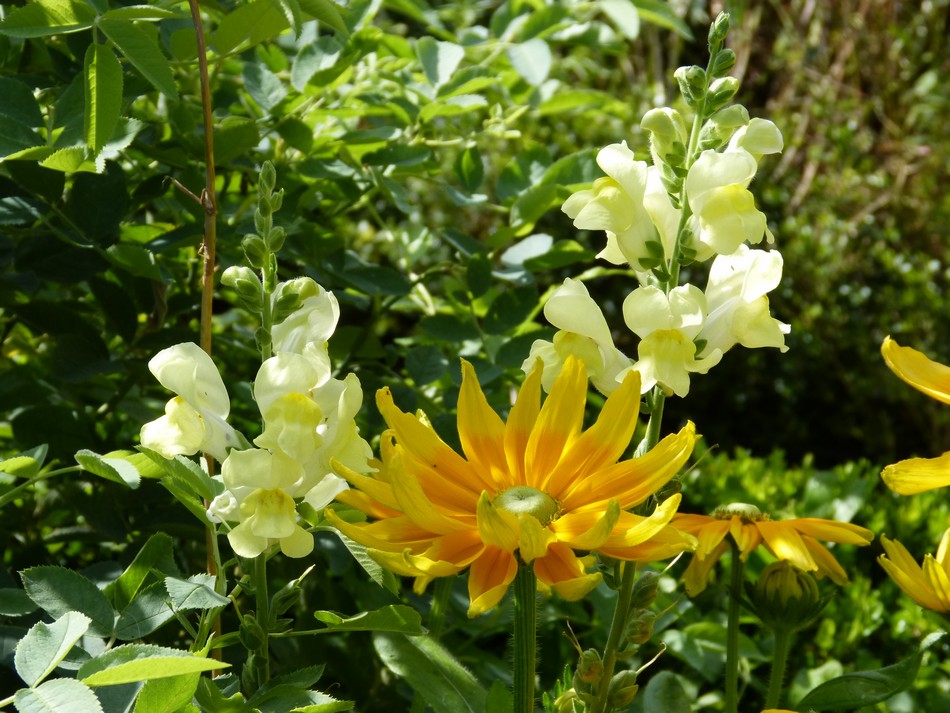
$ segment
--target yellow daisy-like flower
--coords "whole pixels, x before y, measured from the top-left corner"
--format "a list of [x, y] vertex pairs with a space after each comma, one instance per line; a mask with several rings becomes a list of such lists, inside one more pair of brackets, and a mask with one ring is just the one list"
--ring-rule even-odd
[[541, 401], [541, 363], [529, 372], [506, 423], [490, 408], [471, 365], [463, 361], [458, 410], [458, 430], [464, 457], [443, 442], [425, 419], [398, 410], [387, 387], [377, 393], [377, 403], [390, 429], [382, 437], [380, 470], [372, 477], [339, 468], [354, 488], [337, 498], [369, 515], [373, 522], [348, 523], [328, 509], [327, 516], [344, 535], [368, 547], [371, 556], [397, 574], [416, 577], [416, 590], [421, 592], [431, 579], [469, 569], [470, 617], [480, 614], [499, 604], [522, 562], [532, 566], [540, 584], [569, 599], [579, 599], [600, 583], [601, 574], [588, 571], [590, 551], [631, 562], [662, 559], [693, 548], [693, 538], [667, 526], [681, 500], [678, 494], [666, 500], [647, 518], [627, 512], [647, 499], [675, 475], [691, 453], [697, 436], [691, 423], [641, 457], [620, 461], [636, 428], [640, 397], [639, 375], [632, 371], [608, 398], [594, 426], [582, 431], [588, 384], [584, 363], [569, 356], [542, 406]]
[[923, 607], [937, 612], [946, 613], [950, 612], [950, 556], [950, 528], [943, 535], [935, 557], [930, 554], [926, 554], [922, 568], [900, 542], [890, 540], [882, 535], [881, 541], [886, 554], [878, 556], [878, 561], [892, 579], [906, 594]]
[[787, 561], [802, 571], [815, 572], [819, 577], [827, 576], [838, 585], [848, 583], [847, 575], [829, 551], [818, 540], [867, 546], [874, 537], [870, 530], [853, 524], [817, 518], [801, 518], [775, 522], [753, 505], [736, 503], [716, 509], [712, 516], [689, 514], [677, 514], [670, 523], [675, 527], [696, 537], [698, 546], [684, 575], [685, 589], [690, 596], [696, 596], [706, 588], [709, 571], [730, 546], [725, 537], [730, 534], [738, 546], [741, 559], [745, 561], [750, 553], [762, 544], [777, 559]]
[[[950, 404], [950, 367], [934, 361], [915, 349], [899, 345], [887, 336], [882, 343], [881, 352], [888, 367], [903, 380], [918, 390], [943, 403]], [[950, 451], [936, 458], [912, 458], [885, 467], [882, 473], [882, 479], [891, 490], [903, 495], [911, 495], [942, 487], [950, 486]]]

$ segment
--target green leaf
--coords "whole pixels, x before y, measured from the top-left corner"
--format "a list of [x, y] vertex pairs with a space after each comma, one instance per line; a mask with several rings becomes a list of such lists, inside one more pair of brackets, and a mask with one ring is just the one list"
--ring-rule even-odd
[[17, 691], [13, 702], [19, 713], [103, 713], [102, 707], [94, 692], [86, 685], [73, 679], [58, 678], [43, 683], [39, 687]]
[[593, 260], [595, 255], [593, 251], [589, 250], [576, 241], [568, 239], [555, 241], [549, 250], [542, 255], [526, 259], [523, 263], [524, 268], [532, 272], [560, 268], [580, 262], [589, 262]]
[[634, 5], [638, 8], [640, 19], [674, 31], [682, 37], [690, 41], [694, 39], [692, 31], [682, 18], [676, 15], [669, 2], [662, 0], [633, 0]]
[[148, 33], [128, 20], [102, 17], [97, 25], [137, 70], [159, 91], [173, 100], [177, 100], [178, 94], [176, 83], [169, 62], [158, 46], [158, 35]]
[[110, 246], [105, 253], [112, 264], [135, 276], [158, 281], [163, 280], [163, 275], [153, 252], [147, 248], [139, 245], [126, 243], [121, 243]]
[[512, 207], [510, 215], [510, 224], [514, 227], [533, 226], [540, 217], [557, 201], [557, 187], [552, 184], [540, 184], [529, 187], [519, 195]]
[[145, 5], [132, 5], [134, 6], [119, 7], [108, 10], [101, 15], [100, 21], [113, 19], [158, 21], [166, 19], [181, 19], [190, 21], [190, 15], [155, 6]]
[[[4, 117], [24, 127], [38, 127], [43, 125], [43, 117], [36, 99], [30, 86], [23, 82], [11, 77], [0, 77], [0, 96], [4, 97], [0, 105], [0, 117]], [[0, 128], [5, 129], [7, 122], [2, 122]]]
[[378, 633], [373, 636], [374, 646], [383, 663], [395, 674], [405, 679], [414, 690], [423, 697], [435, 713], [483, 713], [486, 709], [487, 692], [469, 671], [464, 668], [449, 652], [436, 642], [425, 636], [413, 637], [392, 633]]
[[42, 159], [39, 163], [42, 167], [67, 173], [83, 170], [95, 171], [95, 164], [87, 159], [86, 149], [81, 147], [70, 147], [53, 152], [49, 156]]
[[121, 611], [115, 626], [115, 637], [121, 640], [128, 641], [141, 638], [155, 631], [175, 617], [174, 613], [168, 601], [168, 596], [163, 582], [153, 582], [137, 593], [133, 600]]
[[64, 614], [51, 624], [37, 622], [17, 644], [14, 657], [14, 665], [18, 674], [29, 687], [34, 687], [50, 674], [88, 630], [90, 619], [79, 612], [72, 611]]
[[84, 130], [86, 143], [94, 153], [98, 153], [109, 140], [118, 123], [122, 101], [122, 70], [119, 61], [110, 47], [94, 42], [89, 47], [85, 55], [84, 71], [85, 85]]
[[110, 636], [114, 628], [115, 614], [113, 608], [103, 593], [97, 588], [95, 584], [78, 573], [62, 567], [52, 566], [37, 566], [22, 571], [21, 576], [26, 592], [37, 605], [52, 616], [58, 618], [72, 611], [78, 611], [89, 617], [92, 623], [88, 632], [95, 636], [106, 637]]
[[414, 381], [416, 386], [421, 386], [437, 380], [448, 372], [448, 361], [439, 348], [431, 345], [411, 347], [406, 354], [406, 368], [409, 375]]
[[421, 615], [411, 607], [403, 605], [387, 605], [377, 610], [365, 612], [349, 617], [345, 617], [330, 611], [317, 611], [313, 613], [317, 619], [327, 625], [327, 630], [336, 631], [370, 631], [402, 633], [408, 635], [420, 635], [424, 633], [421, 623]]
[[0, 158], [19, 158], [23, 152], [39, 147], [46, 151], [47, 147], [41, 146], [44, 142], [41, 136], [34, 130], [22, 124], [13, 121], [5, 120], [0, 123]]
[[412, 166], [424, 163], [432, 158], [432, 150], [425, 146], [397, 144], [388, 146], [364, 155], [362, 159], [362, 164], [373, 166]]
[[851, 710], [880, 703], [909, 688], [914, 682], [923, 657], [923, 650], [917, 653], [893, 665], [876, 670], [848, 673], [821, 684], [807, 694], [795, 707], [801, 710], [814, 709], [820, 711]]
[[425, 74], [430, 84], [437, 87], [447, 83], [451, 78], [464, 56], [465, 52], [463, 47], [452, 42], [438, 41], [428, 36], [419, 39], [417, 43], [417, 52]]
[[278, 4], [269, 0], [253, 0], [252, 2], [238, 5], [235, 10], [224, 16], [213, 35], [214, 47], [222, 55], [229, 54], [245, 41], [250, 47], [272, 37], [290, 26], [287, 19]]
[[15, 588], [0, 588], [0, 616], [5, 617], [15, 617], [24, 616], [33, 612], [39, 607], [32, 601], [24, 590]]
[[337, 535], [357, 562], [371, 578], [375, 582], [381, 587], [396, 595], [399, 590], [399, 585], [392, 573], [381, 566], [367, 554], [367, 548], [335, 530]]
[[276, 0], [295, 36], [299, 36], [300, 34], [302, 21], [301, 16], [301, 9], [298, 0]]
[[486, 713], [514, 713], [514, 701], [513, 694], [501, 680], [497, 680], [493, 682], [486, 699]]
[[220, 484], [216, 483], [197, 463], [183, 456], [177, 456], [173, 459], [165, 459], [161, 454], [140, 446], [139, 450], [160, 467], [165, 475], [184, 486], [198, 498], [205, 500], [212, 500], [219, 492]]
[[319, 22], [324, 24], [331, 28], [345, 37], [349, 35], [349, 31], [344, 21], [336, 4], [329, 0], [299, 0], [299, 4], [301, 9]]
[[529, 317], [537, 306], [539, 300], [536, 289], [532, 286], [500, 292], [490, 305], [483, 323], [484, 330], [491, 334], [503, 334], [519, 325]]
[[419, 113], [419, 119], [424, 123], [438, 117], [449, 117], [463, 115], [488, 105], [486, 98], [480, 95], [470, 94], [463, 94], [434, 101], [424, 106]]
[[76, 0], [37, 0], [23, 6], [12, 9], [0, 23], [0, 34], [18, 38], [29, 38], [76, 32], [91, 27], [96, 17], [96, 13], [87, 3]]
[[690, 713], [692, 709], [691, 701], [677, 676], [669, 671], [661, 671], [652, 677], [642, 693], [644, 713]]
[[230, 603], [230, 599], [214, 591], [215, 577], [209, 574], [198, 574], [190, 577], [186, 580], [170, 577], [165, 577], [165, 586], [173, 606], [176, 610], [187, 609], [206, 609], [224, 606]]
[[179, 574], [174, 554], [172, 538], [164, 533], [155, 533], [148, 539], [122, 574], [104, 589], [104, 593], [111, 598], [116, 610], [123, 611], [136, 596], [154, 569], [164, 574]]
[[17, 478], [28, 479], [38, 474], [47, 457], [48, 446], [43, 444], [0, 461], [0, 473], [7, 473]]
[[137, 489], [141, 479], [137, 469], [127, 461], [119, 458], [107, 458], [85, 448], [74, 455], [78, 464], [85, 470], [108, 480], [125, 485], [132, 489]]
[[419, 326], [429, 334], [438, 339], [451, 343], [457, 343], [467, 340], [479, 338], [479, 332], [474, 325], [453, 314], [437, 314], [425, 317], [419, 322]]
[[625, 38], [633, 40], [639, 36], [640, 18], [636, 5], [630, 0], [601, 0], [599, 6], [610, 19], [619, 31]]
[[221, 165], [248, 153], [252, 149], [256, 147], [260, 140], [257, 125], [253, 120], [241, 118], [229, 117], [222, 122], [214, 131], [214, 145], [215, 163]]
[[510, 46], [506, 51], [509, 61], [520, 76], [533, 86], [539, 86], [547, 79], [552, 65], [552, 54], [549, 46], [545, 40], [536, 37], [519, 44]]
[[114, 648], [84, 663], [78, 671], [78, 678], [90, 686], [105, 686], [172, 677], [193, 673], [226, 668], [231, 665], [212, 659], [192, 655], [182, 650], [144, 644], [130, 644]]
[[199, 683], [201, 672], [195, 672], [176, 676], [148, 680], [142, 688], [137, 697], [133, 713], [176, 713], [191, 702]]
[[309, 81], [317, 74], [331, 69], [335, 66], [343, 51], [343, 47], [335, 37], [329, 36], [322, 36], [312, 43], [304, 46], [296, 56], [291, 67], [291, 83], [298, 91], [303, 92]]
[[287, 91], [282, 81], [264, 65], [257, 63], [249, 62], [244, 65], [244, 77], [245, 87], [252, 98], [264, 109], [269, 112], [287, 96]]
[[459, 154], [454, 167], [456, 175], [459, 179], [463, 186], [468, 192], [473, 193], [478, 190], [484, 180], [485, 174], [481, 153], [477, 145], [473, 145], [468, 147]]

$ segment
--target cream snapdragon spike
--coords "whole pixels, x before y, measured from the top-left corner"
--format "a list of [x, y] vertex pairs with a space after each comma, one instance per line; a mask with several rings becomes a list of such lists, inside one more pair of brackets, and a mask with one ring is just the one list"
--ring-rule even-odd
[[222, 462], [220, 475], [214, 477], [222, 489], [207, 509], [212, 522], [227, 523], [229, 544], [240, 557], [255, 557], [276, 544], [286, 556], [303, 557], [313, 551], [313, 536], [300, 525], [297, 507], [302, 502], [319, 511], [348, 485], [332, 471], [331, 460], [365, 472], [372, 452], [356, 426], [355, 417], [363, 401], [359, 379], [351, 373], [341, 380], [332, 376], [327, 344], [340, 316], [336, 297], [308, 278], [300, 278], [293, 287], [302, 297], [299, 308], [272, 329], [274, 355], [263, 362], [254, 381], [254, 397], [262, 416], [263, 430], [253, 441], [253, 448], [226, 421], [230, 406], [225, 386], [211, 358], [195, 344], [183, 343], [161, 351], [150, 363], [150, 369], [163, 385], [179, 394], [166, 405], [166, 415], [142, 427], [141, 444], [168, 457], [206, 452]]
[[[761, 156], [780, 152], [784, 141], [773, 122], [749, 118], [743, 107], [733, 105], [714, 114], [702, 128], [700, 146], [716, 146], [696, 152], [688, 166], [684, 151], [689, 142], [687, 127], [678, 112], [669, 108], [651, 110], [640, 125], [650, 134], [652, 164], [637, 159], [625, 142], [608, 146], [598, 152], [597, 163], [606, 176], [570, 196], [561, 207], [579, 229], [606, 231], [606, 245], [597, 256], [615, 265], [629, 265], [640, 285], [627, 296], [622, 307], [624, 323], [637, 339], [636, 358], [628, 357], [616, 347], [604, 314], [581, 282], [568, 278], [551, 296], [543, 312], [558, 331], [552, 341], [536, 340], [523, 367], [528, 372], [539, 358], [544, 363], [545, 387], [553, 381], [569, 354], [584, 361], [594, 387], [606, 395], [614, 391], [630, 369], [640, 372], [643, 394], [658, 385], [666, 395], [686, 396], [692, 373], [706, 374], [732, 346], [774, 347], [784, 351], [789, 326], [771, 317], [768, 295], [780, 282], [783, 264], [780, 252], [749, 247], [775, 242], [749, 188]], [[711, 261], [705, 290], [694, 284], [676, 285], [680, 264]], [[664, 161], [682, 156], [675, 171]]]

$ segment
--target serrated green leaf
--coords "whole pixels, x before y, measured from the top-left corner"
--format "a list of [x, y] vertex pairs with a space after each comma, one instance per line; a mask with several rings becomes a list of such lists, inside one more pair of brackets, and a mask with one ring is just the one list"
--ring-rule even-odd
[[38, 606], [31, 600], [24, 590], [13, 588], [0, 588], [0, 616], [7, 617], [15, 617], [24, 616], [37, 610]]
[[85, 470], [108, 480], [125, 485], [132, 489], [138, 488], [141, 479], [137, 470], [129, 463], [120, 459], [108, 459], [89, 450], [85, 449], [76, 453], [74, 457], [79, 465]]
[[910, 687], [915, 681], [923, 655], [923, 650], [893, 665], [876, 670], [848, 673], [821, 684], [807, 694], [796, 706], [799, 710], [838, 711], [851, 710], [873, 705], [885, 701]]
[[51, 673], [87, 631], [91, 620], [81, 612], [69, 611], [50, 624], [38, 621], [17, 644], [14, 657], [14, 665], [18, 674], [29, 687], [34, 687]]
[[190, 20], [190, 15], [185, 13], [177, 12], [161, 7], [146, 5], [134, 5], [132, 6], [120, 7], [109, 9], [101, 15], [100, 21], [104, 19], [109, 20], [113, 19], [158, 21], [168, 19], [175, 19]]
[[[71, 147], [54, 151], [47, 157], [42, 159], [39, 164], [43, 167], [67, 173], [86, 170], [89, 171], [95, 171], [95, 164], [87, 159], [86, 149], [81, 147]], [[45, 146], [42, 151], [50, 151]]]
[[138, 592], [134, 598], [120, 613], [115, 626], [115, 635], [117, 639], [124, 641], [139, 639], [155, 631], [175, 617], [174, 613], [168, 601], [168, 596], [163, 582], [158, 581], [150, 584]]
[[523, 79], [533, 86], [539, 86], [547, 79], [552, 65], [552, 54], [548, 43], [543, 39], [536, 37], [519, 44], [513, 45], [506, 50], [506, 54], [512, 66]]
[[158, 35], [147, 33], [127, 19], [112, 19], [104, 17], [100, 19], [97, 25], [137, 70], [159, 91], [173, 100], [177, 100], [178, 94], [177, 88], [170, 64], [158, 46]]
[[293, 31], [295, 36], [299, 36], [302, 22], [300, 5], [298, 0], [275, 0], [282, 11], [290, 27]]
[[165, 587], [174, 609], [206, 609], [224, 606], [230, 603], [230, 599], [214, 591], [215, 577], [209, 574], [198, 574], [190, 577], [186, 580], [170, 577], [165, 577]]
[[177, 676], [148, 680], [142, 688], [137, 697], [133, 713], [177, 713], [191, 702], [199, 683], [201, 672], [195, 672]]
[[692, 709], [691, 702], [678, 677], [669, 671], [661, 671], [652, 677], [642, 693], [644, 713], [690, 713]]
[[0, 34], [20, 38], [29, 38], [76, 32], [91, 27], [96, 17], [96, 13], [87, 3], [76, 0], [37, 0], [21, 7], [13, 8], [0, 23]]
[[340, 12], [340, 8], [330, 0], [299, 0], [300, 8], [319, 22], [324, 24], [331, 28], [345, 37], [349, 36], [349, 30]]
[[291, 68], [291, 84], [299, 91], [303, 91], [310, 80], [318, 73], [329, 70], [335, 65], [343, 52], [343, 47], [335, 37], [329, 36], [322, 36], [312, 43], [304, 46], [296, 56]]
[[123, 611], [136, 596], [150, 575], [154, 570], [169, 575], [180, 574], [174, 556], [172, 539], [166, 533], [155, 533], [148, 539], [122, 574], [104, 589], [104, 593], [111, 598], [116, 609]]
[[59, 618], [71, 611], [81, 612], [90, 618], [92, 622], [88, 632], [94, 636], [107, 637], [111, 635], [115, 619], [114, 610], [104, 594], [97, 588], [95, 584], [78, 573], [62, 567], [44, 565], [30, 568], [21, 572], [21, 576], [26, 592], [38, 606], [55, 618]]
[[337, 531], [337, 535], [357, 562], [371, 578], [375, 582], [381, 587], [395, 594], [399, 592], [399, 586], [393, 574], [380, 565], [367, 554], [367, 548]]
[[214, 153], [216, 163], [225, 164], [238, 157], [247, 153], [259, 144], [260, 138], [256, 123], [252, 120], [240, 118], [233, 118], [223, 122], [214, 132]]
[[221, 486], [215, 481], [195, 462], [183, 456], [177, 456], [173, 459], [166, 459], [160, 454], [144, 447], [139, 447], [140, 451], [161, 468], [164, 474], [183, 485], [197, 497], [204, 500], [212, 500], [219, 493]]
[[231, 665], [212, 659], [192, 655], [186, 651], [145, 644], [130, 644], [114, 648], [84, 663], [80, 668], [77, 675], [80, 680], [90, 686], [115, 685], [178, 676], [193, 673], [226, 668]]
[[85, 57], [84, 70], [85, 86], [84, 131], [86, 143], [93, 153], [98, 153], [111, 137], [120, 117], [122, 101], [122, 70], [119, 61], [110, 47], [94, 42], [88, 48]]
[[243, 75], [246, 89], [254, 101], [264, 109], [269, 112], [287, 96], [287, 91], [282, 81], [264, 65], [254, 62], [249, 62], [245, 64]]
[[327, 630], [334, 631], [365, 631], [394, 632], [409, 635], [420, 635], [424, 633], [421, 623], [421, 615], [411, 607], [403, 605], [387, 605], [377, 610], [366, 612], [362, 612], [354, 616], [344, 617], [334, 612], [328, 611], [317, 611], [313, 613], [317, 619], [327, 625]]
[[224, 16], [213, 35], [214, 47], [222, 55], [230, 53], [246, 42], [249, 47], [275, 36], [290, 26], [287, 19], [278, 4], [269, 0], [254, 0], [246, 4], [240, 4], [231, 12]]
[[22, 689], [14, 696], [14, 705], [19, 713], [103, 713], [102, 707], [94, 692], [86, 685], [73, 679], [57, 678], [43, 683], [38, 688]]
[[35, 131], [27, 126], [13, 121], [5, 120], [0, 125], [0, 158], [9, 159], [14, 159], [22, 157], [24, 151], [30, 151], [39, 147], [44, 150], [48, 150], [46, 146], [41, 146], [44, 142], [41, 136]]
[[40, 470], [47, 456], [48, 450], [48, 446], [45, 444], [29, 449], [23, 452], [0, 461], [0, 472], [10, 474], [17, 478], [28, 479], [34, 477]]
[[417, 52], [425, 74], [430, 84], [437, 87], [449, 82], [465, 54], [464, 48], [452, 42], [438, 41], [428, 36], [424, 36], [417, 41]]
[[487, 693], [471, 673], [467, 670], [443, 647], [428, 637], [408, 637], [402, 634], [378, 633], [373, 636], [374, 646], [384, 665], [397, 675], [405, 679], [414, 690], [423, 697], [435, 713], [484, 713]]
[[[0, 117], [4, 117], [24, 127], [38, 127], [43, 125], [43, 117], [36, 99], [30, 86], [23, 82], [11, 77], [0, 77], [0, 96], [4, 97], [0, 105]], [[6, 128], [7, 123], [3, 121], [0, 125], [0, 132]]]
[[510, 225], [514, 227], [533, 226], [542, 215], [550, 209], [557, 199], [557, 187], [552, 184], [538, 184], [530, 187], [521, 193], [513, 204], [510, 215]]

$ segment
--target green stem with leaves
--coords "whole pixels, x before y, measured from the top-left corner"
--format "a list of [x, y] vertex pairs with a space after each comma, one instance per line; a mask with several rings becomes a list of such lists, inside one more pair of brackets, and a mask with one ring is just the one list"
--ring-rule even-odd
[[518, 569], [514, 585], [514, 613], [513, 632], [514, 654], [514, 713], [534, 713], [537, 643], [536, 639], [537, 617], [536, 605], [537, 593], [537, 584], [533, 566], [521, 564]]

